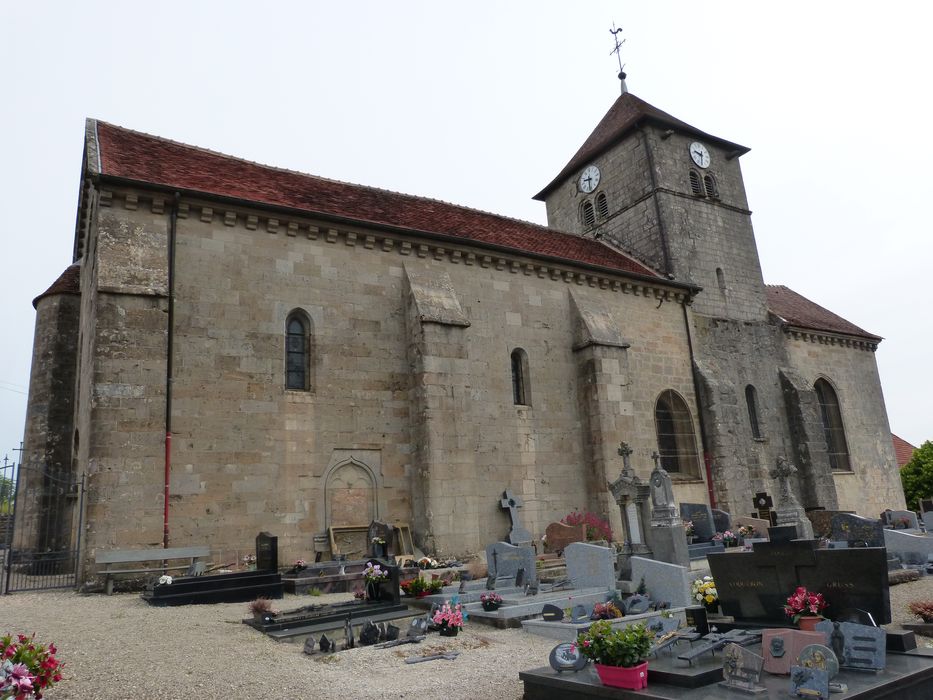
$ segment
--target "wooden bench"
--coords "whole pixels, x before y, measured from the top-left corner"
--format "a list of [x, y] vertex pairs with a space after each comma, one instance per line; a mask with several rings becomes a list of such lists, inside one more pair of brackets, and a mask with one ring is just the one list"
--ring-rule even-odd
[[[189, 547], [150, 549], [116, 550], [97, 551], [95, 555], [95, 563], [104, 567], [100, 572], [105, 578], [105, 589], [107, 595], [111, 595], [113, 590], [113, 574], [124, 574], [156, 573], [173, 570], [188, 570], [197, 559], [210, 556], [210, 546], [193, 546]], [[145, 567], [139, 566], [132, 568], [112, 568], [111, 565], [132, 564], [139, 564], [152, 561], [158, 565]], [[187, 559], [188, 563], [167, 565], [168, 561]]]

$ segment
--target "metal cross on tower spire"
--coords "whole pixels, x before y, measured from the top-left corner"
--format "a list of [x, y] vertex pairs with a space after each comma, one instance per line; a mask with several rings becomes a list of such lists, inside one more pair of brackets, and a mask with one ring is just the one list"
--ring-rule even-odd
[[618, 35], [622, 32], [622, 28], [616, 28], [613, 22], [613, 27], [610, 31], [614, 39], [614, 49], [610, 53], [610, 55], [615, 54], [617, 55], [619, 70], [618, 76], [621, 83], [621, 91], [624, 95], [627, 91], [627, 87], [625, 82], [626, 74], [624, 71], [624, 66], [621, 60], [621, 46], [625, 43], [625, 39], [620, 40]]

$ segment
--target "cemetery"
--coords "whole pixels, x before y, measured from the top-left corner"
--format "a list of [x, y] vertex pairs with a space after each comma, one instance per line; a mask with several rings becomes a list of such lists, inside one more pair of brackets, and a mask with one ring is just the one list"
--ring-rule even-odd
[[[277, 536], [263, 531], [255, 538], [255, 552], [243, 556], [244, 570], [211, 567], [206, 551], [180, 553], [193, 558], [182, 576], [171, 576], [152, 565], [130, 572], [150, 577], [139, 599], [151, 607], [214, 609], [233, 602], [243, 604], [240, 621], [254, 636], [275, 642], [283, 655], [299, 651], [309, 664], [363, 651], [401, 669], [423, 664], [462, 664], [473, 653], [467, 641], [502, 634], [520, 635], [533, 648], [549, 650], [516, 670], [525, 698], [675, 697], [691, 699], [749, 694], [763, 697], [924, 698], [933, 696], [933, 650], [917, 642], [916, 633], [933, 634], [933, 601], [915, 606], [924, 624], [892, 625], [891, 586], [897, 572], [911, 571], [922, 577], [933, 560], [933, 538], [926, 530], [931, 514], [889, 510], [874, 520], [843, 511], [814, 510], [804, 514], [787, 484], [794, 468], [781, 459], [776, 466], [777, 494], [757, 493], [747, 515], [734, 515], [701, 503], [674, 503], [669, 475], [657, 461], [646, 483], [636, 476], [623, 443], [621, 474], [606, 486], [622, 515], [624, 532], [619, 542], [590, 514], [571, 514], [567, 522], [552, 522], [542, 534], [529, 532], [522, 524], [521, 501], [505, 488], [499, 504], [512, 524], [474, 560], [437, 562], [406, 543], [393, 524], [377, 521], [353, 529], [360, 548], [332, 559], [280, 565]], [[104, 568], [105, 593], [118, 572]], [[157, 556], [141, 549], [135, 562]], [[112, 561], [134, 561], [125, 551]]]

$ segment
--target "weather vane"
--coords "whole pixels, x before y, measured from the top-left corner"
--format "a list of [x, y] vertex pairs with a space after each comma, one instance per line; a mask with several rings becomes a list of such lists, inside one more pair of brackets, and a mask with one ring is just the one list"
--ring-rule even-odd
[[616, 28], [613, 22], [613, 27], [610, 31], [614, 38], [615, 45], [613, 51], [611, 51], [609, 55], [616, 54], [617, 56], [620, 74], [623, 72], [624, 66], [621, 61], [621, 46], [625, 43], [625, 39], [619, 40], [618, 35], [624, 30], [621, 28]]

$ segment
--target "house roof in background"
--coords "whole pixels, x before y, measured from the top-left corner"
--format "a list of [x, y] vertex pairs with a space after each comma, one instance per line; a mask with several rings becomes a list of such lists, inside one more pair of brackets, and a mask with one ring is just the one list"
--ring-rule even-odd
[[914, 453], [918, 448], [909, 443], [895, 434], [892, 433], [892, 439], [896, 455], [897, 463], [899, 468], [904, 467], [911, 459]]

